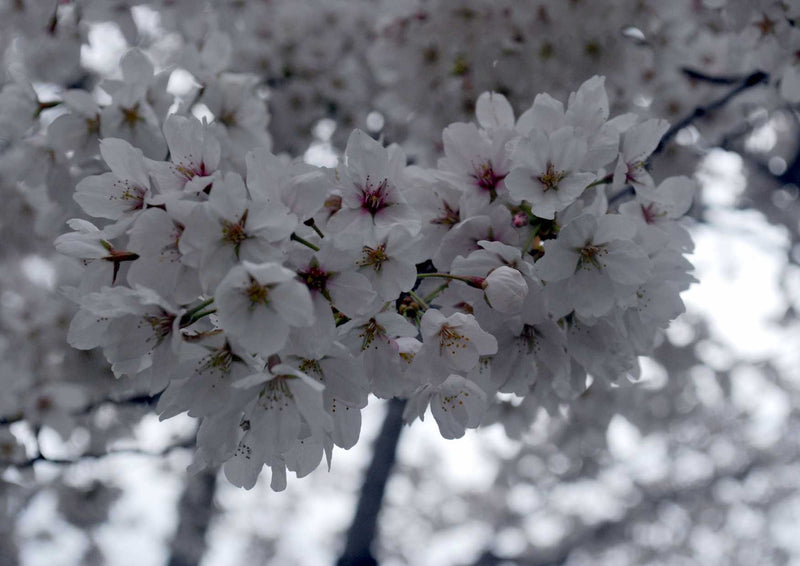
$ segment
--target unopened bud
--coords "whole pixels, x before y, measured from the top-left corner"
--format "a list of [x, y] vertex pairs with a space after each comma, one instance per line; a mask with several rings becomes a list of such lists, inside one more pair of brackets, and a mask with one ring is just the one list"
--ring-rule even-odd
[[528, 291], [528, 287], [521, 273], [517, 270], [508, 266], [502, 266], [493, 270], [486, 278], [483, 286], [486, 297], [492, 308], [500, 312], [507, 313], [519, 312]]

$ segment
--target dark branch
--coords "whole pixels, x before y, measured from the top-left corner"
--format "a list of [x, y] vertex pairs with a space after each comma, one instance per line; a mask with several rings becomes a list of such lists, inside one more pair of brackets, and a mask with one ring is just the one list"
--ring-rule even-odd
[[[85, 415], [91, 413], [95, 410], [104, 405], [126, 406], [129, 407], [134, 406], [153, 407], [157, 404], [161, 394], [160, 393], [153, 395], [140, 395], [128, 398], [117, 400], [106, 398], [88, 405], [74, 415]], [[9, 425], [24, 420], [25, 416], [22, 412], [18, 414], [0, 417], [0, 426]]]
[[123, 448], [100, 453], [91, 453], [83, 454], [74, 459], [52, 459], [40, 454], [28, 460], [21, 462], [17, 462], [4, 460], [0, 460], [0, 466], [6, 467], [23, 468], [31, 467], [38, 462], [45, 462], [60, 465], [72, 465], [88, 459], [99, 459], [118, 454], [132, 454], [156, 457], [161, 457], [179, 449], [189, 449], [194, 447], [196, 443], [196, 438], [191, 438], [175, 444], [170, 445], [159, 451], [155, 452], [146, 451], [136, 448]]
[[660, 153], [671, 139], [676, 136], [678, 132], [690, 125], [697, 119], [708, 116], [715, 111], [723, 107], [734, 98], [743, 92], [768, 81], [769, 75], [762, 71], [755, 71], [741, 80], [736, 87], [726, 94], [704, 106], [698, 106], [688, 115], [670, 127], [664, 135], [661, 140], [653, 155]]
[[621, 200], [635, 195], [634, 187], [629, 186], [622, 189], [608, 199], [608, 204], [609, 208]]
[[740, 75], [720, 76], [709, 75], [701, 71], [687, 67], [681, 68], [681, 72], [691, 79], [702, 82], [719, 85], [729, 85], [738, 84], [746, 80], [747, 76]]
[[373, 457], [363, 482], [355, 515], [348, 532], [345, 549], [337, 562], [337, 566], [377, 566], [378, 562], [372, 554], [371, 548], [376, 537], [377, 521], [383, 500], [384, 492], [396, 458], [396, 449], [403, 425], [402, 416], [406, 404], [405, 400], [392, 399], [388, 403], [388, 410], [379, 435], [374, 444]]

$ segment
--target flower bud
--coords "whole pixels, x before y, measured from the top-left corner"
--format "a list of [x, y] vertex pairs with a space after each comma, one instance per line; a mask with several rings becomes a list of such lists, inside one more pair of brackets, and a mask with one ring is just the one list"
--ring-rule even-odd
[[508, 266], [500, 266], [492, 271], [486, 278], [483, 286], [486, 297], [491, 307], [500, 312], [507, 313], [519, 312], [528, 291], [527, 285], [521, 273], [517, 270]]

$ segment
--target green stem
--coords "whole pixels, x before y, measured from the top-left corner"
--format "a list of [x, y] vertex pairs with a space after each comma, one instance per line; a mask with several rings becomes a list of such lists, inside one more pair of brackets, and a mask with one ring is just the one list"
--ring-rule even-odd
[[442, 291], [449, 287], [449, 282], [446, 282], [438, 287], [428, 295], [424, 297], [424, 301], [428, 303], [438, 296]]
[[214, 298], [212, 297], [201, 303], [193, 309], [187, 311], [184, 315], [190, 317], [196, 313], [204, 309], [210, 305], [214, 302]]
[[213, 308], [208, 310], [200, 312], [195, 314], [191, 317], [193, 322], [195, 322], [200, 319], [206, 316], [213, 314], [217, 312], [217, 308]]
[[602, 178], [587, 185], [586, 189], [587, 189], [603, 184], [607, 184], [612, 182], [613, 180], [613, 173], [609, 173], [609, 174]]
[[461, 281], [475, 288], [482, 288], [483, 278], [477, 277], [461, 276], [443, 273], [424, 273], [416, 275], [418, 279], [436, 277], [454, 280]]
[[522, 249], [522, 253], [523, 257], [527, 252], [528, 253], [540, 229], [540, 225], [532, 225], [531, 233], [525, 243]]
[[188, 317], [184, 316], [181, 321], [181, 328], [184, 328], [190, 326], [200, 320], [204, 317], [217, 312], [217, 308], [213, 308], [208, 310], [194, 313]]
[[429, 307], [426, 301], [418, 295], [413, 291], [409, 291], [409, 294], [414, 300], [423, 310], [427, 310]]
[[320, 238], [324, 238], [325, 236], [317, 226], [315, 223], [312, 223], [311, 226], [314, 231], [318, 234]]
[[63, 103], [60, 101], [49, 101], [47, 102], [39, 102], [38, 107], [34, 114], [34, 118], [38, 118], [43, 111], [55, 107]]
[[292, 233], [289, 239], [296, 241], [301, 244], [306, 246], [315, 251], [319, 251], [320, 249], [319, 247], [294, 233]]

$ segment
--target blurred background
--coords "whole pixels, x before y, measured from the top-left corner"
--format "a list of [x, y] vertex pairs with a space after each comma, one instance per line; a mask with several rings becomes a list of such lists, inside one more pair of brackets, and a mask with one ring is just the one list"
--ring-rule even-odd
[[657, 175], [693, 175], [701, 185], [689, 218], [694, 244], [695, 285], [683, 295], [687, 312], [674, 322], [652, 358], [642, 359], [641, 382], [588, 393], [554, 417], [510, 395], [496, 407], [491, 423], [455, 442], [442, 439], [430, 418], [404, 428], [381, 514], [375, 552], [384, 565], [800, 565], [800, 331], [800, 221], [797, 99], [793, 90], [800, 43], [791, 5], [777, 1], [744, 2], [619, 0], [600, 7], [586, 2], [377, 1], [161, 2], [0, 1], [0, 39], [5, 71], [0, 81], [0, 492], [0, 564], [11, 566], [314, 565], [333, 564], [342, 551], [387, 404], [373, 398], [364, 413], [362, 439], [352, 450], [335, 452], [332, 464], [274, 494], [263, 477], [251, 492], [235, 488], [211, 472], [188, 476], [197, 423], [184, 415], [159, 423], [153, 400], [114, 378], [100, 354], [69, 349], [64, 336], [75, 308], [59, 290], [77, 279], [80, 267], [54, 252], [51, 243], [77, 211], [71, 195], [79, 178], [97, 172], [96, 145], [82, 157], [59, 146], [50, 129], [63, 112], [49, 104], [71, 88], [89, 91], [99, 105], [107, 104], [107, 81], [120, 78], [119, 59], [130, 46], [140, 46], [154, 62], [171, 96], [164, 109], [186, 107], [199, 117], [215, 118], [202, 96], [203, 76], [217, 72], [247, 73], [269, 114], [269, 134], [274, 152], [285, 151], [319, 165], [334, 165], [353, 126], [405, 147], [414, 162], [430, 165], [440, 153], [441, 128], [453, 121], [470, 119], [477, 94], [487, 89], [505, 93], [519, 115], [540, 91], [562, 99], [593, 74], [605, 74], [613, 110], [667, 118], [679, 126], [650, 166]]

